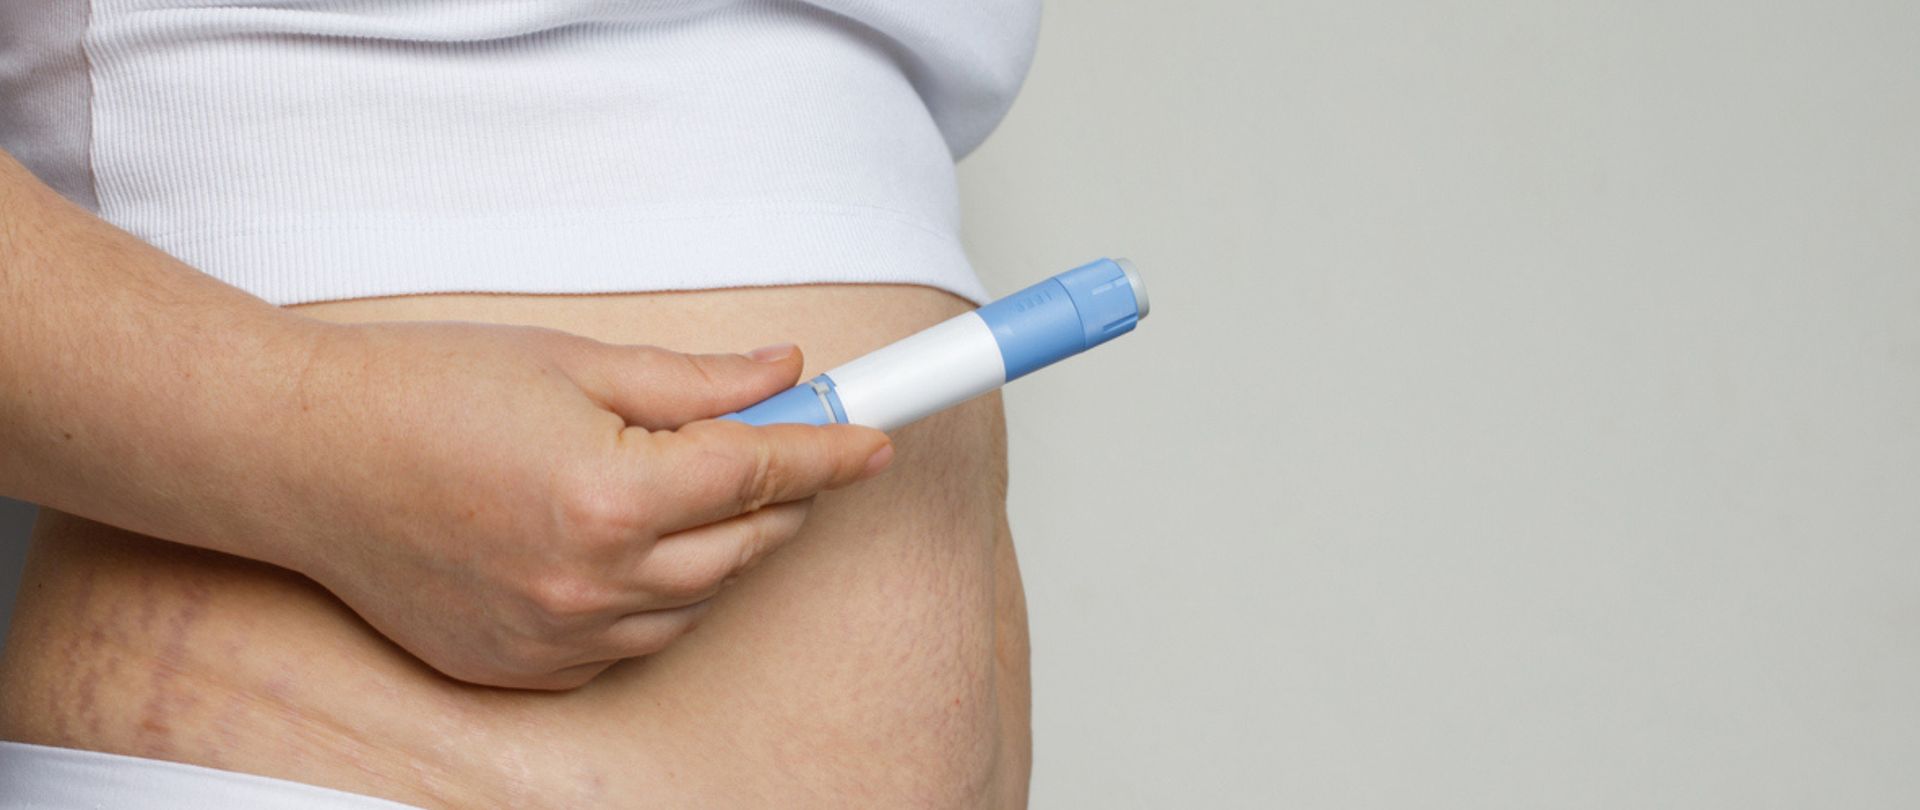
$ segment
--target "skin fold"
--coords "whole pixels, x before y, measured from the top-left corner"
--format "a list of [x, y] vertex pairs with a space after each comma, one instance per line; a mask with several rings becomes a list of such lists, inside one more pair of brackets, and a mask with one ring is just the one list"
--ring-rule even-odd
[[[721, 590], [696, 628], [653, 655], [618, 662], [578, 689], [535, 691], [478, 686], [448, 678], [384, 637], [315, 580], [274, 565], [128, 532], [48, 509], [37, 526], [8, 647], [0, 661], [0, 738], [181, 761], [296, 780], [432, 807], [1024, 807], [1030, 756], [1025, 605], [1005, 514], [1006, 468], [1003, 415], [993, 394], [896, 432], [892, 465], [884, 474], [816, 497], [800, 532]], [[965, 301], [932, 289], [899, 286], [816, 285], [675, 293], [578, 296], [442, 295], [332, 302], [299, 308], [309, 318], [336, 323], [451, 320], [549, 327], [615, 344], [651, 344], [686, 352], [735, 352], [788, 340], [805, 350], [806, 377], [969, 308]], [[451, 413], [468, 403], [436, 402]]]

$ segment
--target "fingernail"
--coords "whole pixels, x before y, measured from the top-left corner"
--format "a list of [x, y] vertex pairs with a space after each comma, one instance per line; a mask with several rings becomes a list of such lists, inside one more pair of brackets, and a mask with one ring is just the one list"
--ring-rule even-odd
[[746, 356], [756, 361], [764, 363], [771, 363], [783, 360], [791, 356], [796, 348], [794, 344], [789, 342], [760, 347], [746, 353]]
[[894, 454], [893, 446], [889, 443], [883, 446], [870, 457], [865, 466], [864, 471], [864, 476], [871, 476], [877, 474], [889, 464]]

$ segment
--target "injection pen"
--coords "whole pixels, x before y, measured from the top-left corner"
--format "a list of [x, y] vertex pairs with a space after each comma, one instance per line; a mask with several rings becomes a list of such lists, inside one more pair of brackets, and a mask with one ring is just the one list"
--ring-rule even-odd
[[1059, 274], [973, 311], [962, 314], [830, 370], [744, 410], [721, 417], [757, 425], [788, 423], [821, 425], [843, 423], [863, 425], [889, 431], [998, 388], [1008, 382], [1126, 334], [1149, 313], [1148, 297], [1138, 272], [1128, 260], [1104, 258]]

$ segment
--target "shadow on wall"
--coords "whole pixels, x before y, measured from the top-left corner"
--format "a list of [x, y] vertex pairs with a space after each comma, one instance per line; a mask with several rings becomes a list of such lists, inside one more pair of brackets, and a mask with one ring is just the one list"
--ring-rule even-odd
[[28, 533], [35, 519], [36, 509], [32, 504], [0, 498], [0, 650], [4, 648], [11, 620], [12, 607], [21, 583], [22, 570], [28, 544]]

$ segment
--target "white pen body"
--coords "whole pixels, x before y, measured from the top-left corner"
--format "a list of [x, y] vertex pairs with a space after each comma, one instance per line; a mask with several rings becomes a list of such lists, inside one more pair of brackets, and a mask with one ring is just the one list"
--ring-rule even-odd
[[833, 381], [847, 422], [889, 431], [998, 388], [1006, 383], [1004, 359], [989, 327], [976, 312], [967, 312], [826, 372]]

